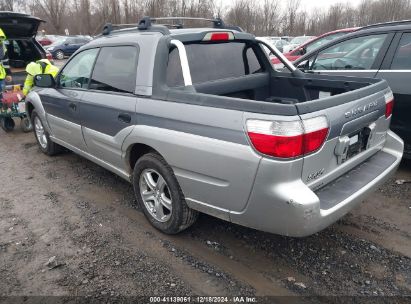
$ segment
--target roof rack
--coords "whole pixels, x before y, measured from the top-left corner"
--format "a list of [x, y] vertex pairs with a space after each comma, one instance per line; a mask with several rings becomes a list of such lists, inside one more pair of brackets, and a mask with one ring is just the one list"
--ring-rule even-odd
[[[236, 26], [226, 26], [221, 18], [210, 19], [206, 18], [192, 17], [160, 17], [152, 18], [148, 16], [144, 16], [137, 24], [115, 24], [109, 23], [105, 24], [103, 28], [102, 35], [109, 35], [113, 30], [121, 28], [131, 28], [136, 29], [142, 31], [152, 31], [161, 32], [164, 34], [170, 34], [168, 28], [173, 28], [180, 29], [184, 28], [183, 20], [184, 21], [188, 20], [193, 21], [204, 21], [211, 22], [214, 28], [223, 29], [228, 29], [232, 30], [243, 31], [240, 27]], [[162, 21], [164, 20], [173, 21], [178, 21], [174, 24], [158, 24], [157, 21]]]
[[403, 20], [399, 21], [395, 21], [389, 22], [378, 23], [362, 27], [358, 30], [362, 30], [367, 29], [380, 27], [387, 26], [391, 26], [402, 25], [411, 24], [411, 20]]

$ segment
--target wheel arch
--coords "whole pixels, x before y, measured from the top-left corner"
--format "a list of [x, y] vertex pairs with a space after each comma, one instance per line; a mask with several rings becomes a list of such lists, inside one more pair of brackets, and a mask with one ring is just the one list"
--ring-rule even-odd
[[133, 143], [128, 147], [126, 157], [127, 162], [130, 168], [131, 172], [133, 171], [135, 165], [139, 158], [148, 153], [153, 152], [158, 154], [162, 156], [161, 153], [151, 146], [143, 143]]
[[46, 118], [46, 113], [42, 103], [40, 97], [37, 93], [33, 91], [28, 94], [26, 98], [26, 111], [29, 119], [31, 120], [32, 118], [32, 114], [33, 110], [37, 110], [36, 111], [42, 120], [44, 124], [44, 126], [49, 134], [52, 134], [51, 130], [48, 124], [48, 122]]

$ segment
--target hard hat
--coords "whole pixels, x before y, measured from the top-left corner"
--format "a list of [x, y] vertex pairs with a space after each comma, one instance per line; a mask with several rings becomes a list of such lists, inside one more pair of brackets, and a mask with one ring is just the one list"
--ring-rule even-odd
[[0, 28], [0, 39], [7, 39], [7, 38], [3, 30]]
[[42, 68], [39, 63], [34, 62], [30, 62], [26, 67], [26, 71], [29, 75], [33, 76], [38, 75], [42, 73]]

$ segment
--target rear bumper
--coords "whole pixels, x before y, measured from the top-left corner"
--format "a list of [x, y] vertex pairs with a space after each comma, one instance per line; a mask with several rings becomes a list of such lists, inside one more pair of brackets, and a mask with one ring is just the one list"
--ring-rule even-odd
[[[342, 217], [389, 178], [396, 170], [401, 162], [404, 146], [403, 141], [390, 130], [387, 134], [386, 143], [382, 149], [367, 160], [323, 188], [314, 192], [300, 180], [279, 184], [270, 184], [264, 169], [260, 167], [246, 210], [240, 213], [230, 213], [231, 221], [245, 226], [272, 233], [296, 237], [302, 237], [310, 235], [322, 230]], [[269, 170], [271, 175], [273, 171]]]

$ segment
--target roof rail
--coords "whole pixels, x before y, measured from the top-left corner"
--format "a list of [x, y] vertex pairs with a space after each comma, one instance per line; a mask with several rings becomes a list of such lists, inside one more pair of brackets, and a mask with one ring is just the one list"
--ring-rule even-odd
[[[211, 19], [207, 18], [191, 17], [160, 17], [152, 18], [148, 16], [144, 16], [137, 24], [115, 24], [109, 23], [105, 24], [103, 28], [102, 35], [109, 35], [113, 30], [117, 30], [121, 28], [130, 28], [130, 30], [151, 31], [161, 32], [164, 34], [170, 34], [168, 28], [173, 28], [180, 29], [184, 27], [183, 21], [187, 20], [198, 21], [204, 21], [211, 22], [214, 28], [223, 29], [228, 29], [240, 31], [244, 31], [240, 27], [236, 26], [226, 26], [222, 19], [220, 18]], [[178, 22], [175, 24], [158, 24], [157, 21], [163, 21], [161, 20], [176, 21]]]
[[179, 21], [181, 22], [176, 25], [173, 25], [174, 27], [179, 26], [178, 28], [182, 28], [185, 26], [184, 25], [182, 21], [188, 20], [186, 21], [205, 21], [210, 22], [212, 23], [214, 28], [223, 29], [228, 29], [240, 31], [244, 31], [240, 28], [241, 27], [235, 26], [226, 25], [222, 19], [218, 17], [213, 19], [208, 18], [194, 17], [154, 17], [156, 18], [151, 18], [151, 21], [158, 21], [167, 20], [174, 21], [172, 20]]
[[361, 30], [373, 28], [388, 26], [393, 26], [400, 25], [411, 24], [411, 20], [403, 20], [399, 21], [395, 21], [389, 22], [378, 23], [362, 27], [361, 26], [359, 30]]
[[[168, 30], [167, 26], [161, 25], [152, 25], [151, 23], [151, 19], [148, 17], [144, 17], [137, 23], [139, 24], [116, 24], [108, 23], [104, 25], [102, 33], [105, 36], [111, 34], [111, 32], [120, 30], [125, 31], [133, 31], [137, 30], [142, 31], [161, 32], [163, 34], [170, 34], [169, 30]], [[172, 25], [169, 26], [172, 27]]]

